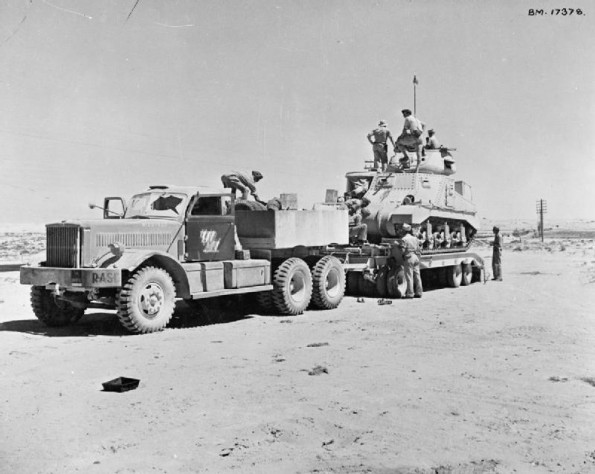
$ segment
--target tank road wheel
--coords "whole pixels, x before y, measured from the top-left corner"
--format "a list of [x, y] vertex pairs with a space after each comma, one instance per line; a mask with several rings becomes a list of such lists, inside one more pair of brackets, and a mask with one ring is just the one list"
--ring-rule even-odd
[[347, 289], [347, 293], [352, 296], [354, 296], [358, 294], [358, 278], [359, 272], [349, 271], [348, 270], [346, 279], [347, 281], [346, 287]]
[[37, 286], [31, 287], [31, 296], [30, 300], [34, 314], [39, 320], [48, 326], [55, 327], [64, 326], [75, 323], [84, 315], [84, 308], [78, 308], [67, 302], [56, 299], [50, 290], [46, 290], [45, 287]]
[[388, 292], [387, 283], [389, 270], [387, 266], [382, 266], [379, 270], [376, 277], [376, 290], [377, 296], [383, 298], [387, 296]]
[[462, 265], [461, 284], [463, 286], [467, 286], [471, 284], [473, 276], [472, 265], [467, 263], [463, 263]]
[[388, 296], [392, 298], [403, 298], [405, 295], [407, 289], [407, 285], [405, 277], [405, 273], [403, 267], [397, 267], [389, 270], [387, 277], [387, 288]]
[[459, 287], [461, 285], [463, 272], [460, 264], [456, 264], [458, 265], [449, 266], [445, 268], [448, 286], [455, 288]]
[[339, 306], [344, 296], [346, 280], [344, 271], [341, 263], [336, 257], [330, 256], [325, 256], [317, 262], [312, 271], [312, 305], [317, 308], [322, 309], [333, 309]]
[[274, 288], [272, 291], [273, 300], [276, 310], [285, 315], [297, 315], [302, 313], [307, 307], [311, 299], [312, 293], [312, 279], [309, 267], [302, 259], [296, 258], [290, 258], [282, 263], [275, 271], [273, 275], [273, 284]]
[[118, 317], [123, 326], [131, 332], [140, 333], [149, 333], [159, 331], [165, 327], [172, 317], [175, 305], [175, 288], [172, 278], [164, 269], [148, 266], [139, 270], [130, 277], [118, 294], [116, 301]]

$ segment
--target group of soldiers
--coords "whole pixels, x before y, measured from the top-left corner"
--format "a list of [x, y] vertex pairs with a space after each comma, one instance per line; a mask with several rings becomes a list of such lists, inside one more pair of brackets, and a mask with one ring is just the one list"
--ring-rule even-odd
[[[400, 162], [404, 168], [409, 168], [411, 161], [409, 153], [414, 152], [417, 158], [415, 171], [418, 172], [422, 159], [424, 145], [421, 137], [425, 129], [425, 124], [415, 117], [409, 109], [404, 109], [401, 111], [404, 118], [404, 123], [402, 132], [395, 142], [385, 120], [380, 120], [377, 128], [368, 133], [367, 138], [373, 148], [374, 160], [374, 168], [383, 172], [386, 171], [388, 164], [388, 140], [392, 144], [394, 153], [400, 152], [404, 155]], [[441, 146], [434, 129], [429, 129], [426, 141], [425, 149], [439, 149]]]

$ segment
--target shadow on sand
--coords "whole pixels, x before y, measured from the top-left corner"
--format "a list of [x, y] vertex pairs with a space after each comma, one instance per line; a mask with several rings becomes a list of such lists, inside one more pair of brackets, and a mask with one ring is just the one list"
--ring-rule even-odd
[[[0, 332], [17, 332], [50, 337], [82, 337], [105, 336], [135, 336], [121, 325], [115, 311], [87, 310], [86, 314], [77, 323], [62, 327], [50, 327], [35, 319], [8, 321], [0, 324]], [[239, 298], [226, 297], [201, 300], [190, 303], [182, 301], [177, 302], [174, 314], [166, 328], [180, 329], [204, 326], [215, 324], [223, 324], [230, 323], [246, 318], [253, 306]]]

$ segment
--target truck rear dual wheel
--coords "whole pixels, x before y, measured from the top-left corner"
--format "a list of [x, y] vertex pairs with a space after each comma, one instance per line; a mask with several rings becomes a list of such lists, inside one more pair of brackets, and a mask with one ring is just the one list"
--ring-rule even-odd
[[131, 332], [138, 333], [149, 333], [162, 330], [169, 322], [173, 314], [175, 306], [175, 287], [171, 276], [163, 269], [151, 266], [147, 266], [134, 273], [127, 281], [119, 292], [116, 299], [117, 315], [122, 325]]
[[275, 309], [280, 313], [286, 315], [297, 315], [303, 313], [310, 302], [312, 295], [312, 277], [308, 266], [301, 258], [289, 258], [280, 264], [273, 274], [273, 285], [272, 296]]
[[48, 326], [54, 327], [65, 326], [76, 322], [84, 315], [84, 309], [75, 307], [66, 301], [56, 299], [50, 290], [46, 290], [45, 287], [37, 286], [31, 287], [31, 303], [34, 314], [39, 320]]
[[344, 270], [340, 261], [335, 256], [325, 256], [316, 263], [312, 270], [312, 278], [313, 284], [312, 297], [311, 301], [313, 306], [320, 309], [333, 309], [339, 306], [343, 298], [345, 291], [346, 279]]

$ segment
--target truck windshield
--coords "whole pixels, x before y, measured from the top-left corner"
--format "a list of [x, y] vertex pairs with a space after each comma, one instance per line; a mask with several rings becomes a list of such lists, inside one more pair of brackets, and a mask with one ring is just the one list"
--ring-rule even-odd
[[183, 214], [187, 203], [187, 197], [185, 194], [165, 192], [161, 191], [159, 192], [151, 192], [135, 195], [132, 198], [127, 209], [125, 218], [176, 218]]

